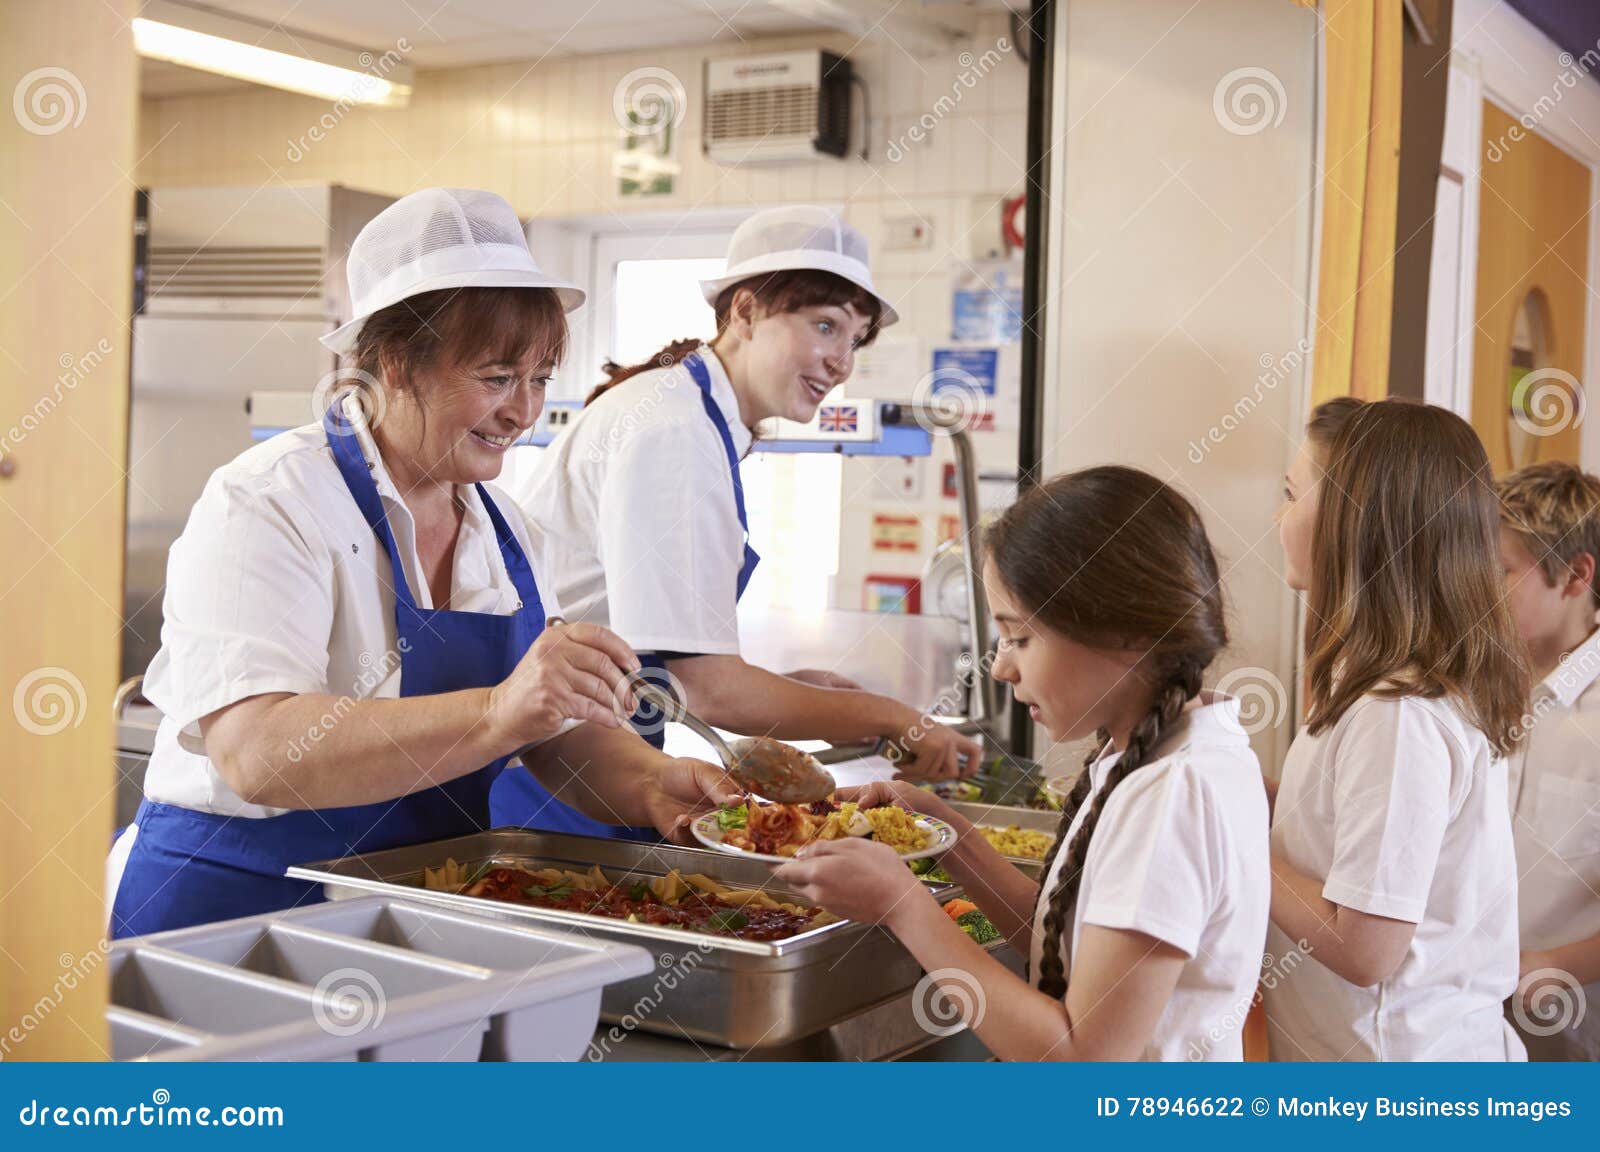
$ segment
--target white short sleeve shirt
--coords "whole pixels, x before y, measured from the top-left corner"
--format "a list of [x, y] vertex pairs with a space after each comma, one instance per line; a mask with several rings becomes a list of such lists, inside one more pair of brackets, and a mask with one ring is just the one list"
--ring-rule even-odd
[[[1510, 787], [1515, 854], [1519, 876], [1517, 899], [1522, 949], [1551, 949], [1600, 935], [1600, 632], [1596, 630], [1535, 687], [1530, 712], [1533, 724], [1511, 760]], [[1532, 1021], [1538, 1032], [1520, 1029], [1531, 1056], [1539, 1059], [1600, 1060], [1600, 982], [1584, 987], [1584, 1018], [1543, 1036], [1550, 1022]]]
[[1451, 700], [1365, 696], [1321, 734], [1300, 733], [1286, 759], [1274, 812], [1271, 847], [1295, 869], [1322, 881], [1324, 898], [1341, 906], [1417, 925], [1412, 944], [1398, 971], [1381, 985], [1361, 989], [1335, 974], [1273, 925], [1267, 953], [1297, 960], [1263, 982], [1272, 1056], [1280, 1060], [1499, 1060], [1520, 1058], [1523, 1050], [1502, 1019], [1502, 1002], [1517, 985], [1516, 873], [1506, 806], [1507, 766]]
[[[1085, 925], [1138, 931], [1179, 949], [1189, 958], [1142, 1058], [1149, 1060], [1240, 1060], [1244, 1022], [1256, 991], [1270, 908], [1268, 809], [1260, 767], [1239, 720], [1238, 700], [1208, 695], [1207, 702], [1189, 710], [1162, 743], [1160, 756], [1130, 774], [1108, 798], [1090, 845], [1063, 955], [1068, 971]], [[1039, 969], [1048, 896], [1066, 860], [1063, 848], [1043, 884], [1033, 923], [1032, 972]], [[1117, 757], [1113, 753], [1090, 766], [1094, 789], [1068, 831], [1075, 835]]]
[[[177, 742], [178, 729], [238, 700], [267, 693], [323, 693], [335, 696], [393, 698], [401, 694], [394, 589], [390, 559], [348, 492], [320, 425], [307, 425], [255, 446], [213, 473], [169, 556], [161, 646], [147, 673], [143, 690], [163, 715], [144, 785], [148, 799], [201, 811], [244, 817], [267, 817], [285, 810], [248, 804], [231, 791], [206, 757], [185, 752]], [[521, 604], [475, 486], [458, 488], [465, 511], [454, 558], [451, 609], [508, 615]], [[417, 553], [413, 523], [353, 400], [347, 406], [401, 554], [408, 586], [420, 607], [433, 606]], [[511, 498], [485, 485], [533, 565], [547, 616], [560, 611], [539, 575], [539, 546]]]
[[[737, 583], [746, 536], [738, 518], [731, 470], [724, 442], [703, 406], [702, 394], [686, 367], [678, 364], [640, 374], [611, 389], [583, 410], [513, 491], [530, 520], [540, 526], [545, 544], [544, 565], [569, 618], [608, 626], [638, 651], [738, 654]], [[751, 431], [741, 423], [733, 389], [715, 353], [702, 345], [714, 401], [728, 425], [736, 454], [741, 460], [751, 445]]]

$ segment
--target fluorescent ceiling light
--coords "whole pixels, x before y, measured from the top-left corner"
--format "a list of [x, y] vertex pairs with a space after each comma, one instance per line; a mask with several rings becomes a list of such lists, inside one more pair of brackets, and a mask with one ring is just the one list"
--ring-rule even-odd
[[974, 26], [971, 10], [946, 4], [938, 5], [938, 11], [931, 11], [927, 0], [766, 0], [770, 6], [807, 20], [860, 38], [877, 37], [889, 39], [912, 53], [930, 54], [946, 50], [958, 41], [971, 37]]
[[409, 47], [403, 39], [385, 53], [366, 52], [316, 41], [207, 10], [156, 0], [151, 0], [133, 21], [134, 40], [139, 55], [199, 70], [334, 101], [385, 106], [405, 105], [412, 91], [413, 71], [403, 60]]

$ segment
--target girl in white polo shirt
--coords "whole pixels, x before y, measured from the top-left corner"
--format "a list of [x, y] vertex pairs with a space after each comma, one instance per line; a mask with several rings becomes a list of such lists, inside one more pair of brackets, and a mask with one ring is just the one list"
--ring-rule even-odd
[[1279, 520], [1289, 584], [1306, 592], [1306, 725], [1289, 752], [1275, 799], [1272, 833], [1272, 921], [1267, 953], [1279, 958], [1277, 978], [1266, 983], [1266, 1008], [1272, 1057], [1282, 1060], [1520, 1060], [1523, 1047], [1502, 1019], [1502, 1003], [1517, 985], [1516, 871], [1507, 803], [1507, 766], [1526, 692], [1527, 674], [1504, 596], [1492, 475], [1482, 445], [1467, 423], [1445, 409], [1391, 400], [1368, 404], [1342, 400], [1318, 410], [1291, 471]]
[[995, 672], [1057, 742], [1096, 736], [1096, 748], [1066, 801], [1042, 885], [1011, 866], [965, 819], [929, 792], [903, 785], [873, 785], [858, 796], [866, 804], [892, 799], [950, 822], [961, 835], [942, 863], [1021, 954], [1030, 957], [1030, 981], [1022, 980], [965, 935], [887, 845], [852, 839], [813, 844], [776, 872], [778, 880], [839, 915], [888, 925], [936, 982], [944, 1001], [933, 1005], [936, 1017], [959, 1015], [998, 1058], [1016, 1060], [1239, 1060], [1241, 1032], [1260, 974], [1269, 898], [1267, 795], [1234, 699], [1201, 691], [1202, 676], [1228, 640], [1219, 574], [1203, 525], [1190, 503], [1155, 477], [1127, 467], [1099, 467], [1057, 478], [1021, 497], [987, 533], [984, 579], [1001, 637]]

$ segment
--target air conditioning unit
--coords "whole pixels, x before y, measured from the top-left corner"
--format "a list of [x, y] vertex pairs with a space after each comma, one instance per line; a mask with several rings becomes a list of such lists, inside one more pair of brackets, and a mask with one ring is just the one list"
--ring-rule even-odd
[[851, 71], [850, 60], [826, 51], [810, 50], [706, 61], [703, 148], [711, 161], [732, 166], [800, 162], [824, 155], [842, 158], [848, 151]]

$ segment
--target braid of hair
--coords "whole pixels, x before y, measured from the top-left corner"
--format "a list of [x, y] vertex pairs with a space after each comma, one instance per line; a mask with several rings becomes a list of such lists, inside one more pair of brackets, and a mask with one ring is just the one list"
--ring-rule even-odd
[[1042, 862], [1041, 876], [1048, 876], [1055, 859], [1066, 840], [1066, 836], [1077, 813], [1087, 799], [1092, 783], [1091, 767], [1099, 758], [1110, 738], [1109, 733], [1102, 729], [1096, 732], [1094, 745], [1086, 756], [1081, 770], [1068, 794], [1064, 799], [1052, 843]]
[[[1057, 1000], [1065, 995], [1068, 985], [1060, 946], [1069, 911], [1074, 907], [1091, 840], [1108, 798], [1121, 782], [1151, 759], [1165, 733], [1176, 722], [1188, 701], [1199, 693], [1204, 664], [1193, 660], [1182, 662], [1165, 682], [1145, 716], [1131, 730], [1125, 747], [1093, 801], [1086, 817], [1068, 845], [1066, 859], [1049, 896], [1042, 928], [1041, 959], [1037, 980], [1039, 989]], [[1089, 794], [1091, 773], [1087, 765], [1068, 799], [1044, 870], [1046, 878], [1073, 819]]]
[[625, 367], [608, 358], [601, 367], [608, 379], [594, 387], [585, 400], [585, 406], [589, 405], [610, 389], [630, 378], [643, 372], [669, 367], [680, 362], [696, 351], [703, 341], [696, 337], [672, 341], [649, 360]]

